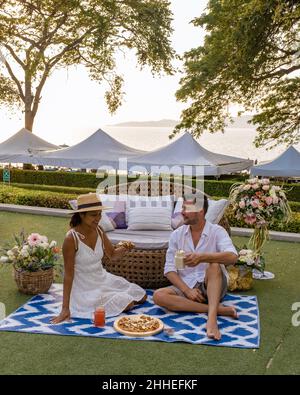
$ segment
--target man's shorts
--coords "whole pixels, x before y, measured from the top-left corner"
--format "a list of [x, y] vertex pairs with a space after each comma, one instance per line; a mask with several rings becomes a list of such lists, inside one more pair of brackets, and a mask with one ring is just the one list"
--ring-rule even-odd
[[[197, 282], [193, 288], [198, 288], [205, 299], [204, 303], [208, 303], [207, 289], [206, 286], [205, 281], [201, 281], [203, 282]], [[220, 300], [221, 302], [227, 292], [227, 278], [222, 269], [222, 286], [221, 291]], [[186, 297], [182, 291], [178, 288], [174, 286], [170, 286], [167, 288], [173, 289], [179, 297], [180, 296], [187, 298]]]

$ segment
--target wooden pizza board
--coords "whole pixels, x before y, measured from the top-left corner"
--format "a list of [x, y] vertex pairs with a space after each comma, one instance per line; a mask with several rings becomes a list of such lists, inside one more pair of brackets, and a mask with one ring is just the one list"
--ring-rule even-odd
[[152, 331], [144, 332], [137, 332], [127, 331], [119, 327], [119, 321], [125, 316], [120, 317], [114, 321], [114, 325], [113, 325], [115, 330], [120, 333], [127, 336], [138, 337], [152, 336], [157, 334], [159, 333], [163, 330], [164, 326], [163, 322], [159, 319], [158, 318], [149, 316], [145, 314], [141, 314], [137, 315], [131, 315], [127, 317], [130, 318], [138, 318], [142, 316], [146, 316], [148, 317], [155, 318], [158, 322], [159, 320], [159, 327], [156, 329]]

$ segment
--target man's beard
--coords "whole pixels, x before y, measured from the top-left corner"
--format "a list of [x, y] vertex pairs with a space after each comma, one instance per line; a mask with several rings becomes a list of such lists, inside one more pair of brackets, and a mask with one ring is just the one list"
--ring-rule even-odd
[[187, 225], [193, 225], [197, 223], [197, 220], [195, 219], [184, 218], [184, 224]]

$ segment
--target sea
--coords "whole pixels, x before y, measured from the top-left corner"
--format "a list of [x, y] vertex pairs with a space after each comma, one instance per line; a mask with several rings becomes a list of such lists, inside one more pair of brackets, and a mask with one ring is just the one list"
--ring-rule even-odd
[[[205, 132], [197, 140], [204, 148], [216, 153], [240, 157], [255, 160], [259, 163], [267, 162], [274, 159], [287, 149], [287, 146], [281, 145], [276, 147], [271, 150], [267, 150], [266, 147], [256, 148], [253, 143], [257, 133], [255, 129], [251, 128], [231, 128], [227, 127], [224, 133], [220, 132], [213, 133]], [[133, 127], [106, 126], [104, 129], [108, 134], [122, 143], [134, 148], [147, 151], [154, 150], [162, 147], [179, 138], [182, 133], [170, 140], [169, 137], [173, 129], [172, 127], [141, 127], [137, 126]], [[300, 151], [300, 144], [293, 146]]]

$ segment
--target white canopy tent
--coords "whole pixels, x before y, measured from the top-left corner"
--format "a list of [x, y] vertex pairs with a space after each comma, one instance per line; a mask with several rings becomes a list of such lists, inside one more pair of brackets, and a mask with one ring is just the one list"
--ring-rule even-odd
[[277, 177], [282, 177], [286, 178], [291, 177], [300, 177], [300, 152], [291, 145], [286, 151], [272, 161], [264, 164], [253, 166], [250, 170], [252, 175], [256, 176]]
[[110, 166], [117, 169], [119, 165], [119, 159], [124, 158], [130, 158], [144, 153], [144, 151], [137, 150], [127, 146], [119, 142], [100, 129], [78, 144], [73, 146], [55, 151], [46, 151], [32, 156], [30, 163], [42, 165], [48, 165], [72, 168], [91, 169], [97, 169], [102, 166]]
[[[0, 162], [5, 163], [31, 163], [30, 156], [42, 151], [53, 149], [58, 149], [59, 147], [44, 140], [37, 136], [31, 132], [24, 128], [18, 132], [8, 139], [0, 144]], [[24, 157], [28, 157], [29, 161], [23, 161]]]
[[128, 162], [132, 166], [142, 166], [147, 169], [148, 172], [152, 172], [157, 167], [161, 167], [161, 173], [166, 172], [163, 167], [170, 169], [170, 173], [177, 174], [185, 174], [183, 173], [187, 168], [185, 167], [197, 167], [201, 170], [200, 174], [207, 175], [218, 176], [222, 174], [228, 174], [247, 169], [254, 164], [252, 160], [229, 156], [215, 153], [207, 150], [200, 145], [187, 131], [183, 136], [166, 146], [142, 155], [133, 158]]

